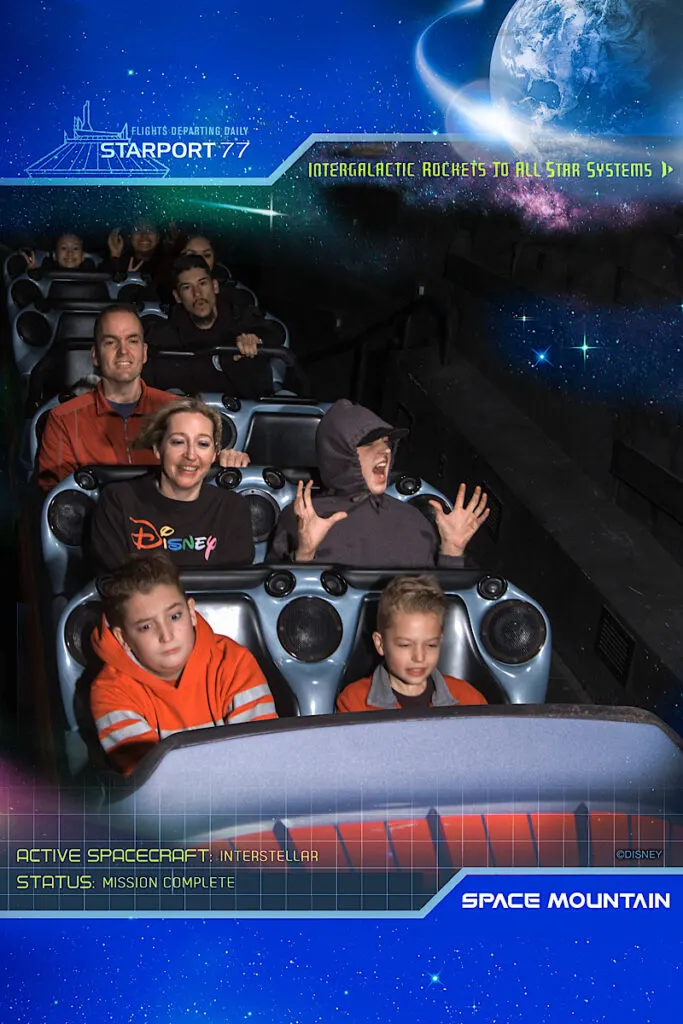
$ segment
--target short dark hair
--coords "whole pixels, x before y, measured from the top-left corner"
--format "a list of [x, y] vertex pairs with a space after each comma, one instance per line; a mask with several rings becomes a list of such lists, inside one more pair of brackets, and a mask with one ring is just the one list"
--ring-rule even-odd
[[193, 254], [178, 257], [174, 262], [171, 269], [171, 277], [173, 288], [177, 290], [179, 276], [186, 271], [194, 269], [200, 269], [204, 270], [211, 276], [211, 271], [203, 257]]
[[104, 308], [99, 314], [95, 323], [94, 330], [94, 344], [96, 345], [101, 341], [103, 332], [103, 321], [110, 315], [121, 312], [129, 313], [137, 319], [144, 333], [143, 325], [137, 309], [132, 303], [119, 303], [112, 304]]
[[180, 580], [178, 570], [166, 555], [160, 552], [138, 553], [131, 556], [120, 567], [98, 580], [98, 588], [103, 604], [103, 609], [110, 627], [123, 627], [123, 613], [126, 602], [137, 593], [149, 594], [153, 588], [159, 585], [170, 585], [176, 587], [183, 598], [187, 598]]
[[382, 634], [390, 624], [392, 616], [398, 612], [425, 614], [435, 614], [443, 620], [447, 603], [444, 593], [435, 577], [428, 575], [418, 576], [398, 576], [391, 580], [382, 593], [380, 598], [377, 616], [377, 629]]

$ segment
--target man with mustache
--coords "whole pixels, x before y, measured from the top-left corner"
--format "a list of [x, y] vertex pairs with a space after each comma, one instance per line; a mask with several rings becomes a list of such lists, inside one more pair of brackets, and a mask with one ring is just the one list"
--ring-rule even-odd
[[277, 323], [268, 321], [252, 303], [247, 292], [227, 283], [221, 291], [204, 258], [196, 255], [186, 255], [175, 261], [172, 273], [174, 305], [167, 322], [159, 326], [150, 334], [151, 358], [151, 380], [158, 386], [167, 386], [165, 374], [173, 371], [166, 370], [162, 360], [154, 361], [154, 350], [178, 350], [199, 354], [220, 346], [237, 346], [239, 353], [220, 357], [220, 370], [216, 369], [211, 359], [198, 359], [183, 365], [183, 383], [187, 392], [226, 391], [243, 398], [258, 398], [273, 392], [274, 386], [270, 361], [259, 354], [259, 348], [279, 346], [285, 341], [282, 327]]

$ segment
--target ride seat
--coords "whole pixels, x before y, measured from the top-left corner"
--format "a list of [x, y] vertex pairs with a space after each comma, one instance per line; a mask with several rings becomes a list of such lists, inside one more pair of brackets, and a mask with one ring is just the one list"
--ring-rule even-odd
[[[302, 716], [333, 714], [339, 688], [373, 669], [369, 654], [377, 599], [387, 582], [402, 571], [341, 570], [331, 566], [295, 566], [279, 567], [255, 566], [241, 570], [182, 572], [181, 576], [186, 592], [215, 631], [228, 636], [252, 649], [278, 698], [280, 708], [288, 705]], [[545, 700], [550, 664], [550, 626], [541, 608], [514, 585], [476, 570], [435, 570], [449, 604], [445, 627], [445, 639], [439, 666], [443, 673], [466, 679], [482, 691], [491, 703], [541, 703]], [[57, 663], [63, 704], [71, 738], [66, 741], [82, 748], [73, 735], [79, 731], [74, 702], [78, 684], [84, 670], [94, 670], [88, 638], [101, 613], [96, 585], [91, 582], [68, 603], [60, 619], [57, 638]]]

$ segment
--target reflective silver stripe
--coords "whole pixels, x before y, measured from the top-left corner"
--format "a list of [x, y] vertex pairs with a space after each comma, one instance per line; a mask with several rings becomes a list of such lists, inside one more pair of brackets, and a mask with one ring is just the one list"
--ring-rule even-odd
[[234, 714], [229, 715], [228, 720], [229, 724], [236, 724], [251, 721], [266, 714], [275, 714], [275, 706], [272, 699], [257, 704], [247, 710]]
[[147, 733], [152, 732], [156, 734], [156, 732], [144, 719], [122, 727], [103, 737], [100, 741], [104, 750], [108, 751], [123, 742], [124, 740]]
[[221, 718], [214, 723], [213, 721], [197, 725], [182, 727], [177, 729], [163, 730], [159, 730], [160, 737], [163, 739], [178, 732], [182, 732], [213, 727], [214, 726], [223, 726], [226, 722]]
[[262, 697], [271, 696], [271, 692], [267, 683], [263, 683], [242, 691], [235, 695], [231, 706], [235, 709], [258, 699]]
[[99, 732], [110, 726], [122, 721], [147, 721], [140, 714], [131, 710], [121, 710], [107, 713], [96, 721], [96, 727]]

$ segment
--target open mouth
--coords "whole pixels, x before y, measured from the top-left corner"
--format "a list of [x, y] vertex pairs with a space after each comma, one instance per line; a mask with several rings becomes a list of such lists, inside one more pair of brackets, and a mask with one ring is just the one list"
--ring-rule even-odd
[[373, 467], [373, 476], [379, 481], [385, 481], [387, 476], [388, 466], [388, 459], [383, 459]]

